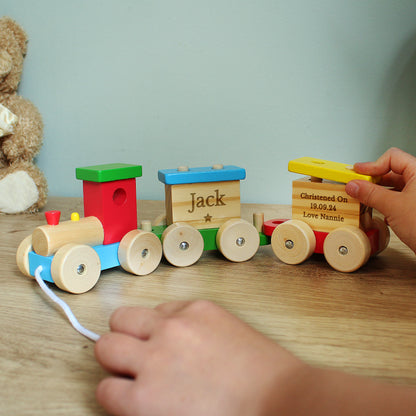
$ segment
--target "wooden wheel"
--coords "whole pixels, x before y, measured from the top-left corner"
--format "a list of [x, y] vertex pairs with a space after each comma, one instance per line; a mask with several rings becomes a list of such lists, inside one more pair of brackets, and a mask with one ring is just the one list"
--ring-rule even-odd
[[371, 223], [370, 228], [373, 228], [378, 229], [379, 233], [378, 246], [378, 250], [373, 254], [376, 255], [382, 252], [388, 246], [390, 239], [390, 233], [389, 228], [385, 222], [384, 221], [384, 220], [378, 217], [373, 217]]
[[98, 255], [92, 247], [86, 245], [66, 244], [57, 251], [52, 261], [51, 268], [51, 273], [54, 283], [62, 290], [77, 294], [86, 292], [95, 286], [99, 278], [101, 270], [101, 263]]
[[216, 236], [216, 244], [221, 253], [229, 260], [235, 262], [242, 262], [248, 260], [254, 256], [258, 249], [260, 242], [259, 233], [253, 225], [243, 219], [237, 218], [226, 221], [219, 229]]
[[146, 275], [154, 271], [159, 264], [162, 256], [162, 246], [158, 237], [154, 234], [150, 232], [139, 230], [132, 230], [123, 237], [120, 243], [118, 251], [118, 258], [123, 269], [136, 275]]
[[34, 278], [30, 273], [29, 266], [29, 260], [28, 256], [30, 251], [32, 251], [32, 236], [30, 235], [23, 239], [22, 241], [18, 247], [16, 254], [16, 262], [19, 269], [24, 275], [29, 277]]
[[278, 258], [285, 263], [290, 264], [299, 264], [301, 263], [311, 256], [315, 249], [316, 243], [315, 236], [310, 226], [304, 222], [299, 220], [289, 220], [276, 227], [271, 236], [271, 243], [273, 251]]
[[343, 272], [352, 272], [358, 269], [368, 261], [371, 251], [370, 241], [364, 232], [359, 228], [352, 226], [345, 226], [334, 230], [329, 233], [324, 242], [324, 254], [327, 261], [334, 269]]
[[179, 222], [172, 224], [166, 228], [162, 235], [162, 239], [163, 253], [166, 259], [173, 265], [180, 267], [184, 267], [192, 265], [201, 257], [204, 247], [204, 241], [200, 232], [196, 229], [188, 224]]

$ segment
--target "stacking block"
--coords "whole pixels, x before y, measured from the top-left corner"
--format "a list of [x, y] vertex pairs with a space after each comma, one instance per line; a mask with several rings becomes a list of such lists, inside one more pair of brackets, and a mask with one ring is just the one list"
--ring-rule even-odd
[[106, 270], [121, 265], [118, 256], [118, 250], [120, 243], [112, 243], [114, 244], [101, 245], [93, 247], [97, 253], [99, 257], [101, 266], [101, 270]]
[[38, 267], [42, 265], [42, 270], [41, 275], [42, 279], [49, 282], [54, 283], [54, 281], [51, 275], [51, 267], [53, 256], [42, 256], [37, 254], [33, 251], [28, 253], [29, 270], [30, 276], [35, 276], [35, 272]]
[[102, 223], [104, 230], [104, 244], [109, 244], [121, 241], [122, 237], [128, 232], [137, 228], [136, 177], [141, 176], [142, 172], [141, 165], [117, 164], [98, 165], [82, 168], [77, 168], [76, 173], [77, 178], [83, 180], [84, 202], [84, 216], [96, 216]]
[[304, 175], [309, 175], [313, 177], [344, 183], [345, 184], [352, 180], [357, 179], [364, 180], [375, 183], [379, 181], [380, 177], [374, 177], [357, 173], [353, 170], [353, 166], [347, 164], [329, 161], [308, 157], [302, 157], [289, 162], [288, 166], [288, 170], [292, 172]]
[[76, 168], [76, 178], [78, 179], [95, 182], [108, 182], [118, 180], [129, 179], [142, 176], [142, 168], [140, 165], [136, 165], [121, 163], [114, 163], [110, 164], [105, 164], [86, 167], [82, 167]]
[[32, 240], [33, 250], [38, 254], [44, 256], [49, 256], [55, 253], [62, 245], [70, 243], [84, 244], [92, 246], [102, 244], [104, 239], [104, 232], [102, 224], [96, 217], [92, 216], [83, 218], [77, 221], [66, 221], [62, 222], [58, 225], [51, 225], [47, 224], [36, 228], [32, 235]]
[[121, 241], [121, 239], [127, 232], [137, 228], [137, 213], [136, 190], [136, 183], [134, 179], [128, 179], [120, 181], [100, 183], [84, 181], [83, 185], [84, 199], [84, 216], [96, 216], [102, 223], [104, 230], [104, 244], [109, 244]]
[[194, 227], [202, 229], [218, 227], [231, 218], [239, 218], [241, 213], [240, 210], [240, 181], [226, 181], [224, 182], [210, 182], [195, 184], [165, 185], [166, 220], [168, 225], [177, 222], [186, 222]]
[[360, 228], [360, 205], [359, 201], [351, 197], [346, 193], [344, 184], [323, 182], [321, 183], [313, 182], [308, 178], [305, 178], [293, 181], [292, 206], [292, 219], [297, 219], [307, 223], [314, 230], [327, 232], [344, 225], [353, 225]]
[[199, 229], [217, 228], [230, 219], [240, 217], [240, 180], [245, 178], [245, 170], [234, 166], [213, 165], [213, 167], [191, 168], [183, 167], [176, 169], [159, 170], [158, 177], [165, 185], [166, 220], [168, 225], [177, 222], [185, 222]]
[[159, 170], [158, 177], [161, 182], [167, 185], [172, 185], [194, 183], [228, 181], [241, 180], [245, 179], [246, 175], [245, 169], [230, 165], [222, 166], [224, 165], [215, 165], [211, 167], [188, 168], [184, 167], [176, 169], [171, 169]]
[[[41, 265], [43, 269], [41, 273], [41, 276], [43, 280], [54, 283], [54, 281], [51, 272], [51, 267], [54, 256], [45, 256], [39, 255], [33, 251], [28, 252], [29, 271], [31, 276], [34, 276], [36, 268]], [[115, 243], [108, 245], [100, 245], [93, 247], [93, 248], [99, 257], [100, 261], [101, 270], [104, 270], [119, 266], [120, 264], [118, 257], [118, 251], [119, 243]], [[79, 259], [82, 261], [82, 258]]]

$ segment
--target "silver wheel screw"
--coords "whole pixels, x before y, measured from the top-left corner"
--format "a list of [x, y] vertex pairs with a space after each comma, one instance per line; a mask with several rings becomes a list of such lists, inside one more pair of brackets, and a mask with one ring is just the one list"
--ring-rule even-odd
[[294, 246], [294, 242], [291, 240], [286, 240], [285, 243], [285, 247], [288, 249], [292, 249]]
[[189, 243], [185, 241], [184, 241], [180, 243], [179, 246], [180, 250], [185, 251], [189, 248]]
[[347, 255], [348, 253], [348, 248], [344, 246], [340, 246], [338, 250], [341, 255]]
[[242, 237], [238, 237], [236, 240], [236, 245], [240, 247], [242, 247], [245, 243], [245, 239]]

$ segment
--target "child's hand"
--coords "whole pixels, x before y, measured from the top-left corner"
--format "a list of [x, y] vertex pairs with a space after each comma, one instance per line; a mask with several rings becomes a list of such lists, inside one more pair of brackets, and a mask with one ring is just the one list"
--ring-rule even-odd
[[346, 185], [346, 192], [351, 196], [357, 199], [362, 203], [379, 211], [384, 215], [386, 221], [401, 240], [411, 248], [416, 254], [416, 158], [397, 148], [391, 148], [385, 153], [375, 162], [356, 163], [353, 169], [359, 173], [375, 176], [383, 176], [380, 185], [391, 187], [394, 189], [387, 189], [382, 186], [376, 185], [365, 181], [353, 180]]
[[311, 384], [316, 383], [316, 377], [312, 375], [314, 370], [279, 346], [215, 304], [205, 301], [190, 302], [174, 302], [161, 305], [153, 309], [137, 307], [119, 309], [113, 315], [110, 322], [112, 332], [101, 337], [95, 348], [96, 356], [101, 365], [116, 376], [103, 380], [97, 388], [97, 400], [113, 415], [232, 416], [275, 414], [296, 408], [306, 389], [303, 380], [311, 380]]

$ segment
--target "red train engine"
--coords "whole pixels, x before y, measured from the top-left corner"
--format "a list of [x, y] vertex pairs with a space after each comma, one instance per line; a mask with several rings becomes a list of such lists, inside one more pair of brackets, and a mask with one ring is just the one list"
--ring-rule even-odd
[[108, 164], [76, 169], [76, 178], [83, 180], [84, 206], [85, 217], [81, 218], [75, 213], [71, 216], [71, 220], [59, 223], [59, 212], [47, 212], [48, 224], [36, 228], [32, 234], [22, 241], [17, 251], [16, 258], [19, 269], [27, 276], [34, 276], [36, 269], [42, 265], [42, 279], [54, 283], [63, 290], [75, 293], [83, 293], [94, 287], [100, 276], [102, 270], [118, 266], [133, 274], [142, 275], [150, 273], [159, 265], [162, 254], [160, 239], [150, 231], [137, 229], [136, 177], [143, 175], [141, 165], [115, 164]]

